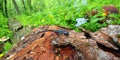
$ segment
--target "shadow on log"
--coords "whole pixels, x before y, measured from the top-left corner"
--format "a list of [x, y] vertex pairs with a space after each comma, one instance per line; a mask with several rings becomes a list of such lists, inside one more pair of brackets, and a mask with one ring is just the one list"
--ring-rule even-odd
[[116, 25], [111, 25], [107, 27], [109, 28], [104, 28], [99, 30], [99, 31], [92, 33], [94, 32], [87, 31], [83, 29], [80, 29], [84, 32], [79, 33], [69, 29], [56, 26], [43, 26], [39, 28], [34, 29], [29, 35], [25, 36], [23, 40], [21, 41], [8, 52], [2, 59], [3, 60], [120, 60], [120, 52], [119, 48], [120, 46], [119, 42], [119, 38], [118, 34], [120, 33], [120, 26]]

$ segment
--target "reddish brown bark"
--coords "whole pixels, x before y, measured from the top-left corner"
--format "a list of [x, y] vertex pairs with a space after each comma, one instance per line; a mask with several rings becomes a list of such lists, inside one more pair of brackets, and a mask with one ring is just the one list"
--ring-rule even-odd
[[[68, 29], [56, 26], [43, 26], [39, 28], [34, 29], [32, 33], [27, 36], [20, 42], [10, 51], [4, 56], [3, 60], [7, 60], [5, 59], [12, 60], [119, 60], [120, 58], [120, 54], [119, 45], [116, 45], [116, 42], [114, 42], [114, 38], [117, 38], [115, 37], [118, 33], [119, 32], [120, 34], [120, 29], [118, 25], [114, 26], [111, 25], [111, 26], [107, 27], [109, 28], [104, 28], [96, 32], [91, 32], [84, 30], [83, 32], [79, 33], [78, 33], [73, 30]], [[59, 34], [56, 32], [54, 32], [54, 30], [61, 30], [61, 29], [67, 32], [69, 32], [69, 35], [65, 35], [65, 33]], [[111, 33], [115, 32], [114, 33], [114, 34]], [[119, 40], [118, 38], [117, 42]], [[110, 27], [112, 26], [112, 28]], [[51, 31], [52, 29], [53, 31]], [[87, 32], [87, 36], [86, 34]], [[50, 31], [47, 31], [48, 30]]]

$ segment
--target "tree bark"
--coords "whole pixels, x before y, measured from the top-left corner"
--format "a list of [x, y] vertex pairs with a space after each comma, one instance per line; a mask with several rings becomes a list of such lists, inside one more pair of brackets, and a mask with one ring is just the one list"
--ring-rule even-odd
[[25, 10], [26, 10], [26, 8], [24, 0], [22, 0], [23, 5]]
[[2, 12], [3, 14], [3, 0], [0, 0], [0, 9]]
[[1, 0], [0, 3], [0, 10], [1, 10], [3, 15], [6, 17], [8, 17], [7, 4], [7, 0]]
[[28, 0], [28, 4], [31, 11], [32, 9], [31, 0]]
[[5, 10], [4, 12], [6, 17], [8, 17], [7, 5], [7, 0], [4, 0]]
[[18, 14], [21, 14], [20, 10], [15, 0], [12, 0], [13, 3], [16, 10]]
[[99, 30], [100, 31], [94, 32], [87, 31], [83, 29], [80, 30], [84, 31], [80, 33], [66, 28], [55, 26], [43, 26], [39, 28], [34, 29], [30, 34], [26, 36], [7, 54], [6, 55], [2, 60], [7, 60], [5, 59], [12, 60], [120, 60], [120, 36], [115, 37], [116, 34], [120, 34], [120, 26], [118, 25], [109, 25], [108, 28], [104, 28]]

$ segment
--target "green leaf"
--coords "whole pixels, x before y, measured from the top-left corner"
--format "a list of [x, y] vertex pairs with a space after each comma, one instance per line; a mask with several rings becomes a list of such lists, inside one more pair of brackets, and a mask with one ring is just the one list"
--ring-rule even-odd
[[12, 48], [12, 45], [8, 42], [6, 42], [4, 46], [5, 53]]

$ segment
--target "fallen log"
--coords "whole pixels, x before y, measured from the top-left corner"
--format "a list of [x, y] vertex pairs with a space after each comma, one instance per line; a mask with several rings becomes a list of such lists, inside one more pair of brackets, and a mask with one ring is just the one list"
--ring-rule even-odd
[[120, 38], [118, 36], [116, 37], [120, 32], [120, 26], [118, 25], [111, 25], [107, 27], [109, 28], [103, 28], [96, 32], [92, 32], [82, 29], [83, 32], [76, 32], [73, 30], [68, 29], [66, 28], [55, 26], [43, 26], [39, 28], [34, 29], [30, 34], [26, 36], [16, 45], [1, 59], [4, 60], [120, 60], [120, 51], [119, 46], [120, 48], [119, 42]]
[[[29, 34], [34, 27], [30, 26], [24, 26], [15, 18], [11, 19], [8, 20], [8, 25], [11, 31], [12, 31], [13, 37], [9, 40], [11, 40], [11, 44], [12, 42], [13, 44], [19, 42], [22, 38], [23, 37]], [[27, 31], [27, 32], [26, 33], [26, 31]]]

